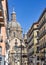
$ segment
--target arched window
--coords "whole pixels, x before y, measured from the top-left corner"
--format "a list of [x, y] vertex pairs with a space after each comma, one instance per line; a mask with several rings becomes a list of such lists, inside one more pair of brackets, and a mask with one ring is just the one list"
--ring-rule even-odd
[[2, 47], [0, 45], [0, 56], [2, 53]]

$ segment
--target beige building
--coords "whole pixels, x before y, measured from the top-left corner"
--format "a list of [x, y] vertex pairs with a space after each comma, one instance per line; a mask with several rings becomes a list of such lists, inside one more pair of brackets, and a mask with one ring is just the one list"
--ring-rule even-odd
[[38, 21], [39, 25], [39, 45], [38, 43], [39, 47], [39, 57], [41, 60], [42, 65], [45, 64], [46, 65], [46, 52], [45, 54], [46, 50], [46, 8], [41, 15]]
[[39, 46], [37, 46], [38, 42], [38, 38], [39, 32], [38, 27], [38, 23], [36, 22], [37, 23], [33, 23], [33, 24], [27, 33], [27, 44], [28, 56], [28, 60], [29, 62], [28, 63], [29, 65], [34, 64], [36, 64], [36, 60], [34, 59], [37, 59], [37, 55], [38, 51], [37, 47]]
[[[45, 9], [37, 22], [33, 24], [27, 33], [27, 45], [28, 55], [28, 59], [29, 63], [27, 64], [32, 65], [30, 64], [34, 63], [34, 65], [44, 65], [45, 64], [46, 65], [46, 9]], [[32, 60], [33, 60], [33, 61], [32, 62]]]

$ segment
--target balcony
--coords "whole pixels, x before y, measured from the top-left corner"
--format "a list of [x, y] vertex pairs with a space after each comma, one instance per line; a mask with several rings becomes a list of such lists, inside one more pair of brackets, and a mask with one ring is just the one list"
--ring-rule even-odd
[[43, 44], [39, 46], [39, 50], [41, 50], [45, 48], [46, 48], [46, 42], [42, 43], [44, 44], [40, 43]]
[[33, 52], [31, 51], [34, 51], [34, 47], [32, 46], [28, 51], [29, 54]]
[[46, 18], [43, 22], [42, 20], [42, 23], [39, 24], [39, 30], [46, 22]]
[[3, 22], [4, 20], [3, 16], [0, 16], [0, 22]]
[[28, 56], [32, 56], [34, 54], [34, 50], [32, 49], [28, 52]]
[[24, 58], [27, 57], [27, 53], [22, 53], [22, 57]]
[[2, 6], [1, 0], [0, 1], [0, 24], [4, 24], [3, 21], [4, 23], [4, 18]]
[[29, 49], [35, 44], [33, 43], [29, 45], [28, 49]]
[[32, 34], [28, 39], [28, 44], [33, 38], [34, 36], [33, 32]]
[[40, 32], [39, 37], [40, 40], [45, 34], [46, 36], [46, 30], [42, 30], [44, 31]]
[[43, 52], [40, 52], [40, 54], [39, 58], [43, 61], [44, 61], [46, 57], [45, 56], [46, 51], [45, 53], [45, 51], [41, 51]]
[[30, 52], [30, 56], [31, 56], [35, 53], [34, 52], [35, 51]]
[[31, 45], [32, 47], [34, 43], [34, 39], [32, 39], [28, 45], [28, 49]]

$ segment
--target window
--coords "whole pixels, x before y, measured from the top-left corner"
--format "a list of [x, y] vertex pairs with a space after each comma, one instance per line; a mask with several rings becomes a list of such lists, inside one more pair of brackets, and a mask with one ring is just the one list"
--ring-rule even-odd
[[37, 47], [37, 51], [35, 52], [39, 53], [39, 47]]
[[45, 30], [45, 25], [44, 27], [44, 32]]
[[38, 24], [37, 27], [39, 26]]
[[39, 31], [37, 31], [37, 36], [39, 36]]
[[39, 56], [37, 56], [37, 60], [39, 60]]
[[13, 33], [14, 35], [15, 38], [15, 32]]
[[1, 32], [1, 25], [0, 27], [0, 34]]
[[0, 57], [0, 65], [1, 65], [2, 57]]
[[23, 64], [26, 65], [26, 62]]
[[0, 65], [1, 65], [1, 61], [0, 60]]
[[4, 61], [4, 65], [6, 65], [6, 61]]
[[2, 53], [2, 47], [0, 45], [0, 56]]
[[44, 22], [45, 20], [45, 15], [44, 17]]

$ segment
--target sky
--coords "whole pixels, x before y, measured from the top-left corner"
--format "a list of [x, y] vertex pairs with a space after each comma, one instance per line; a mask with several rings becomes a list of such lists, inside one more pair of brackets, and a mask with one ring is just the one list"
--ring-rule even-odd
[[13, 7], [16, 13], [16, 18], [18, 22], [19, 22], [22, 28], [23, 32], [23, 33], [27, 33], [27, 32], [34, 22], [37, 22], [44, 9], [46, 8], [46, 0], [8, 0], [8, 4], [9, 12], [9, 19], [13, 10]]

